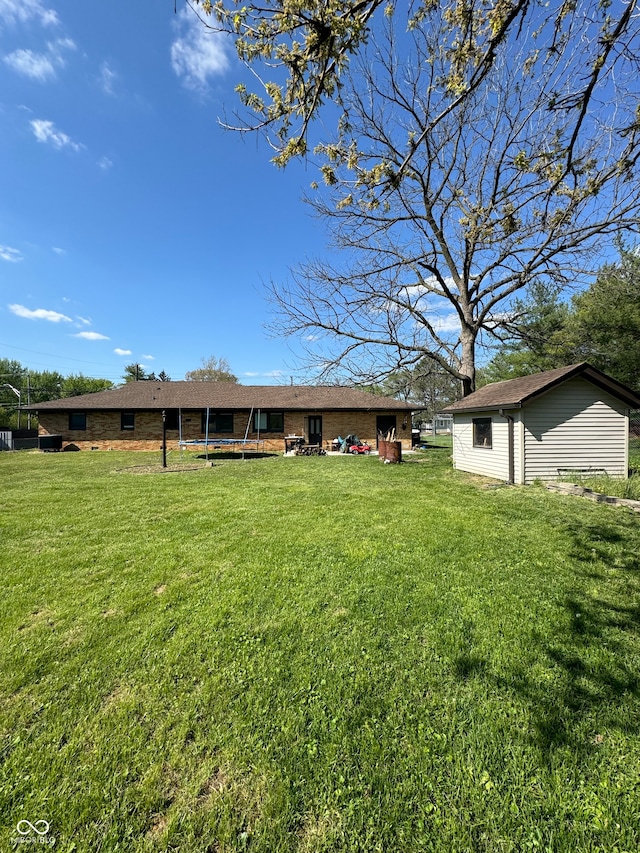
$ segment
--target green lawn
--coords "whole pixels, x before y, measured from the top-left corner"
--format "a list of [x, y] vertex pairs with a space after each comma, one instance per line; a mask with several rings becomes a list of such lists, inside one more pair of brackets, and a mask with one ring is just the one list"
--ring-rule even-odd
[[350, 851], [410, 853], [470, 851], [637, 852], [640, 840], [640, 519], [630, 511], [546, 492], [543, 488], [484, 488], [481, 480], [451, 471], [448, 449], [430, 448], [399, 466], [383, 465], [374, 457], [271, 458], [186, 465], [177, 453], [162, 473], [157, 455], [108, 453], [0, 454], [0, 760], [0, 850], [18, 849], [17, 822], [46, 820], [57, 851], [179, 851], [183, 853]]

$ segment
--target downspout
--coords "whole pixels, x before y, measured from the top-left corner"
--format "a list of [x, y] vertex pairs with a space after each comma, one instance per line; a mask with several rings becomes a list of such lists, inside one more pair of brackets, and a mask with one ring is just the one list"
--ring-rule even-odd
[[504, 409], [500, 408], [499, 411], [499, 415], [507, 420], [508, 424], [508, 482], [510, 485], [514, 485], [515, 476], [514, 455], [514, 418], [512, 415], [505, 413]]

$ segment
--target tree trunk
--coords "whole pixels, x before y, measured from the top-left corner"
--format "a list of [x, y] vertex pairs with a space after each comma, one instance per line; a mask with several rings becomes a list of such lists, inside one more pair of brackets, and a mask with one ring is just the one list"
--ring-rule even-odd
[[462, 375], [462, 389], [463, 397], [467, 396], [475, 391], [475, 376], [476, 372], [475, 363], [475, 358], [476, 332], [468, 327], [463, 327], [461, 335], [462, 353], [460, 365], [460, 371]]

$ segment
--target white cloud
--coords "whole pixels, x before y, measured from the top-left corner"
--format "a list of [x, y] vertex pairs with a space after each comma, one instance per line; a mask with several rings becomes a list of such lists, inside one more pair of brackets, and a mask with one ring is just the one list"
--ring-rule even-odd
[[32, 79], [43, 82], [56, 76], [56, 69], [64, 67], [66, 63], [65, 52], [77, 49], [75, 44], [70, 38], [62, 38], [47, 43], [47, 53], [35, 53], [28, 49], [19, 49], [4, 57], [3, 61], [16, 72]]
[[7, 24], [12, 25], [19, 23], [27, 23], [35, 21], [43, 26], [53, 26], [59, 24], [59, 19], [56, 12], [52, 9], [47, 8], [40, 0], [0, 0], [0, 20]]
[[61, 313], [45, 309], [39, 309], [31, 310], [19, 304], [12, 304], [8, 306], [10, 311], [16, 315], [23, 318], [36, 320], [43, 319], [52, 322], [71, 322], [71, 318]]
[[[434, 276], [430, 276], [422, 283], [404, 286], [402, 289], [409, 297], [421, 297], [428, 293], [443, 294], [444, 291], [438, 279]], [[444, 282], [449, 291], [456, 292], [457, 288], [452, 277], [445, 277]]]
[[132, 351], [127, 349], [115, 348], [114, 353], [120, 356], [128, 356], [132, 355]]
[[22, 75], [38, 81], [43, 82], [54, 77], [56, 73], [54, 65], [50, 57], [44, 54], [37, 54], [30, 50], [26, 49], [19, 49], [10, 54], [6, 55], [3, 60], [12, 70]]
[[24, 259], [20, 251], [14, 248], [0, 245], [0, 259], [10, 262], [15, 263], [22, 261]]
[[142, 357], [143, 359], [148, 360], [155, 360], [155, 358], [153, 355], [143, 354]]
[[32, 120], [30, 123], [37, 140], [43, 143], [49, 143], [59, 150], [63, 148], [68, 147], [75, 151], [83, 150], [84, 146], [75, 142], [66, 134], [56, 129], [53, 122], [44, 120]]
[[114, 95], [114, 84], [118, 77], [117, 73], [113, 71], [106, 61], [102, 63], [100, 70], [100, 85], [104, 93], [108, 95]]
[[52, 247], [52, 251], [58, 255], [65, 255], [67, 251], [59, 247]]
[[430, 321], [435, 331], [439, 332], [460, 331], [460, 319], [457, 313], [453, 312], [446, 315], [434, 317], [432, 318], [429, 316]]
[[88, 340], [94, 341], [99, 340], [110, 340], [110, 338], [97, 332], [92, 332], [87, 331], [81, 332], [72, 336]]
[[108, 171], [113, 165], [112, 160], [106, 156], [103, 156], [98, 162], [98, 167], [104, 171]]
[[79, 315], [76, 315], [76, 321], [77, 319], [79, 325], [91, 325], [92, 321]]
[[230, 46], [225, 35], [208, 29], [188, 6], [178, 14], [176, 25], [179, 32], [171, 47], [171, 62], [173, 70], [187, 88], [198, 91], [205, 91], [211, 78], [222, 74], [228, 69], [230, 62]]

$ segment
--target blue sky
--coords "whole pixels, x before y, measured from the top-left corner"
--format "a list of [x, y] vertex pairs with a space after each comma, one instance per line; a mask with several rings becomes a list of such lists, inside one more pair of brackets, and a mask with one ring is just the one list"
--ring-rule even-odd
[[295, 341], [270, 339], [263, 326], [270, 316], [264, 286], [271, 279], [282, 281], [297, 262], [323, 253], [326, 237], [299, 198], [316, 176], [314, 167], [294, 164], [282, 172], [269, 163], [270, 150], [253, 136], [241, 137], [220, 127], [217, 120], [236, 106], [234, 87], [243, 73], [225, 37], [206, 34], [180, 0], [175, 15], [173, 0], [115, 0], [100, 6], [68, 0], [0, 0], [0, 357], [19, 360], [26, 367], [120, 380], [125, 365], [136, 362], [178, 380], [210, 355], [225, 357], [243, 384], [287, 383], [295, 373]]

